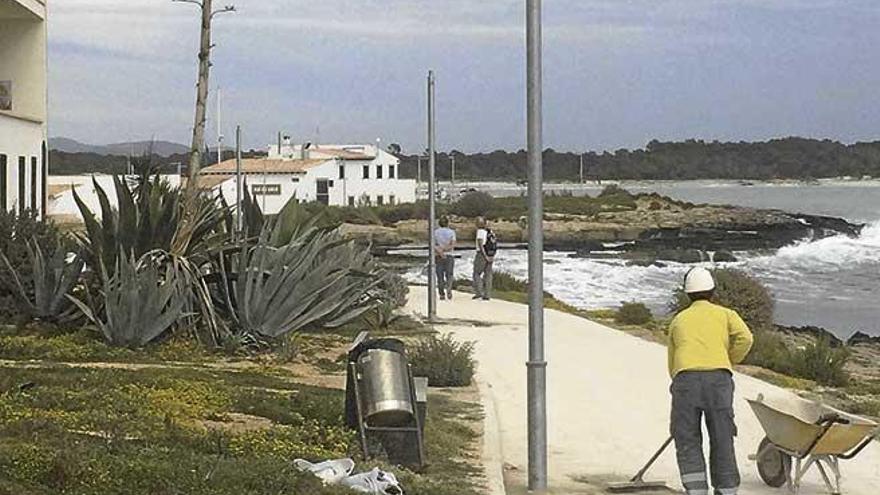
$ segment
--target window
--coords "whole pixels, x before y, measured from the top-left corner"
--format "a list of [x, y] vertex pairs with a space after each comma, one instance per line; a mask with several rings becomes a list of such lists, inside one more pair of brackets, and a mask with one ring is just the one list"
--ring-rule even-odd
[[389, 179], [395, 179], [395, 166], [393, 165], [389, 165], [389, 169], [388, 176]]
[[384, 198], [382, 195], [378, 195], [377, 198], [377, 206], [383, 206], [384, 204]]
[[383, 170], [382, 165], [377, 165], [376, 170], [376, 178], [378, 179], [382, 179], [383, 177]]
[[338, 177], [340, 180], [344, 180], [345, 178], [345, 167], [344, 165], [340, 165], [338, 168]]
[[355, 207], [356, 205], [356, 198], [353, 196], [348, 196], [348, 206], [351, 207]]
[[18, 173], [18, 196], [17, 200], [19, 207], [19, 212], [23, 214], [26, 209], [25, 199], [26, 197], [26, 157], [22, 156], [19, 156]]
[[329, 189], [330, 185], [328, 179], [318, 179], [316, 182], [316, 200], [320, 203], [325, 205], [329, 205]]
[[7, 209], [7, 155], [0, 154], [0, 205], [5, 213]]
[[363, 179], [369, 179], [370, 177], [370, 170], [369, 165], [364, 165], [363, 168]]
[[37, 196], [38, 190], [37, 186], [38, 176], [38, 160], [35, 156], [31, 158], [31, 175], [30, 179], [31, 185], [31, 191], [30, 198], [31, 196], [30, 206], [32, 210], [37, 214], [39, 206], [37, 200]]
[[395, 205], [396, 201], [396, 197], [394, 195], [390, 195], [389, 198], [389, 205]]

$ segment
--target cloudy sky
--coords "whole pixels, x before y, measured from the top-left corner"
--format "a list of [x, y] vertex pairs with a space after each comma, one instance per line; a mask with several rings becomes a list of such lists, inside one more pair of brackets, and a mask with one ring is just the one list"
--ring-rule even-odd
[[[611, 149], [643, 146], [649, 139], [687, 139], [754, 140], [793, 134], [849, 141], [878, 139], [880, 128], [880, 4], [874, 0], [545, 0], [545, 144], [560, 150]], [[223, 86], [225, 132], [231, 137], [234, 122], [243, 125], [246, 146], [265, 146], [280, 129], [297, 139], [400, 143], [409, 151], [424, 148], [425, 78], [428, 68], [438, 72], [439, 140], [442, 148], [468, 151], [523, 148], [524, 140], [524, 0], [232, 0], [239, 12], [216, 18], [212, 89]], [[51, 133], [96, 144], [154, 138], [187, 143], [191, 132], [199, 23], [196, 6], [163, 0], [55, 0], [50, 8]], [[209, 122], [209, 139], [215, 139], [214, 122]]]

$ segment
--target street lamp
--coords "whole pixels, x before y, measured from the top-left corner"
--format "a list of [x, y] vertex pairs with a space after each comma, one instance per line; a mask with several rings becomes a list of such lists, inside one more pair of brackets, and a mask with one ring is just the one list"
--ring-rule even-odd
[[543, 283], [543, 230], [542, 123], [542, 23], [541, 18], [542, 0], [526, 0], [527, 16], [527, 106], [528, 175], [529, 212], [528, 219], [529, 241], [528, 269], [529, 331], [529, 359], [527, 366], [528, 440], [528, 483], [530, 491], [545, 492], [548, 484], [547, 479], [546, 363], [544, 354]]

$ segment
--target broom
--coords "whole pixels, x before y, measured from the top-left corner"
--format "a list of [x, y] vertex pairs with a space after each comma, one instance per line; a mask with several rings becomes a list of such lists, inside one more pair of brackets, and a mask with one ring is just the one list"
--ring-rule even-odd
[[645, 481], [643, 477], [648, 470], [673, 441], [671, 435], [648, 462], [629, 482], [621, 483], [612, 483], [607, 486], [607, 491], [614, 493], [629, 493], [649, 491], [673, 491], [665, 482], [653, 481]]

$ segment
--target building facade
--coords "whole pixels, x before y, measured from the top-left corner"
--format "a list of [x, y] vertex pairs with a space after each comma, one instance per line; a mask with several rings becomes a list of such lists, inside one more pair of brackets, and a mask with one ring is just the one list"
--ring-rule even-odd
[[[400, 160], [393, 155], [373, 146], [347, 145], [323, 145], [304, 147], [300, 145], [283, 144], [271, 146], [267, 158], [247, 159], [242, 160], [242, 175], [248, 191], [266, 214], [277, 214], [293, 197], [302, 203], [315, 202], [336, 206], [389, 205], [414, 202], [416, 198], [416, 180], [399, 178]], [[237, 162], [233, 159], [202, 169], [200, 181], [203, 188], [219, 191], [227, 203], [234, 204], [237, 196], [235, 174]]]
[[48, 162], [47, 133], [48, 100], [47, 85], [47, 12], [45, 0], [0, 0], [0, 205], [7, 210], [25, 211], [33, 210], [43, 215], [46, 209]]

